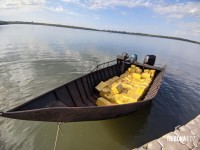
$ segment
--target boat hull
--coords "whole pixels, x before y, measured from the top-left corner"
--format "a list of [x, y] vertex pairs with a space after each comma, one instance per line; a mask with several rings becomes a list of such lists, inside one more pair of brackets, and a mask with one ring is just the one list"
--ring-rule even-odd
[[85, 107], [77, 108], [79, 107], [59, 108], [50, 108], [34, 110], [25, 111], [17, 112], [11, 112], [3, 113], [2, 116], [5, 117], [16, 119], [25, 120], [39, 121], [58, 122], [72, 122], [85, 121], [89, 121], [102, 120], [111, 119], [127, 115], [145, 107], [146, 106], [152, 101], [150, 100], [146, 101], [143, 101], [136, 103], [121, 105], [110, 106], [100, 107], [92, 106], [94, 107]]
[[[86, 121], [103, 120], [110, 119], [126, 115], [136, 111], [148, 105], [153, 99], [156, 95], [160, 86], [163, 76], [166, 67], [161, 68], [150, 66], [146, 66], [146, 68], [155, 69], [157, 73], [149, 89], [146, 94], [141, 101], [133, 103], [128, 104], [105, 106], [96, 106], [96, 101], [100, 94], [95, 90], [95, 86], [101, 81], [105, 81], [117, 75], [118, 76], [122, 74], [121, 67], [118, 63], [101, 69], [97, 70], [54, 89], [21, 105], [1, 114], [2, 117], [25, 120], [36, 121], [61, 122], [69, 122]], [[126, 64], [125, 69], [127, 70], [131, 64]], [[136, 63], [137, 66], [143, 67], [142, 64]]]

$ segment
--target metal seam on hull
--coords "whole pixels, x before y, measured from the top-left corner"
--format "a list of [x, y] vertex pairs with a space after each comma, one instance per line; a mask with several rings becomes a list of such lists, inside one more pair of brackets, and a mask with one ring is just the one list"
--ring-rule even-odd
[[95, 71], [96, 75], [95, 73], [96, 77], [97, 81], [98, 79], [98, 84], [100, 80], [101, 81], [101, 79], [99, 79], [98, 73], [96, 72]]
[[53, 91], [55, 97], [57, 101], [61, 101], [60, 100], [57, 95], [56, 92], [57, 91]]
[[71, 94], [67, 85], [64, 86], [66, 87], [68, 94], [69, 92], [69, 96], [70, 96], [72, 101], [75, 107], [76, 106], [77, 106], [75, 102], [74, 101], [74, 100]]
[[84, 105], [88, 106], [84, 101], [80, 92], [79, 86], [77, 84], [77, 79], [75, 82], [75, 85], [78, 90], [78, 94], [79, 94], [83, 104], [86, 104]]
[[114, 75], [115, 77], [114, 66], [110, 67], [112, 68], [113, 77]]
[[[89, 78], [90, 82], [92, 82], [90, 76], [88, 75], [88, 78]], [[91, 97], [93, 96], [93, 93], [92, 90], [90, 91], [91, 92]], [[89, 84], [89, 81], [87, 80]], [[94, 102], [92, 101], [94, 103]], [[92, 85], [91, 85], [92, 86]], [[92, 88], [92, 87], [91, 88]]]
[[92, 93], [93, 89], [93, 83], [90, 75], [88, 75], [91, 85], [91, 92], [93, 95], [93, 91]]
[[105, 69], [102, 70], [102, 71], [104, 75], [105, 79], [106, 80], [107, 80], [106, 73], [105, 74]]
[[90, 94], [92, 95], [91, 85], [90, 85], [87, 77], [89, 76], [85, 76], [86, 81], [88, 85]]
[[80, 80], [83, 87], [83, 89], [87, 98], [89, 98], [89, 97], [84, 87], [84, 85], [82, 79], [82, 77]]
[[112, 75], [111, 76], [109, 69], [110, 71], [110, 66], [108, 70], [107, 68], [107, 70], [109, 77], [109, 79]]
[[[96, 75], [96, 72], [94, 72], [93, 75], [92, 75], [94, 80], [95, 86], [99, 83]], [[96, 81], [96, 79], [97, 79], [97, 80]]]
[[100, 70], [99, 73], [103, 82], [104, 79], [102, 75], [102, 70]]

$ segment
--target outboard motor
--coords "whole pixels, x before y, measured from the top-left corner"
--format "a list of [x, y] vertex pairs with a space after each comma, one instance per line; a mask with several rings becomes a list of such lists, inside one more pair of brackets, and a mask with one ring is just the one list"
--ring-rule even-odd
[[156, 60], [156, 56], [154, 55], [146, 55], [144, 59], [144, 62], [142, 63], [147, 64], [153, 66], [154, 65]]
[[121, 73], [124, 73], [125, 65], [126, 60], [130, 57], [129, 56], [127, 53], [122, 53], [122, 55], [118, 55], [117, 58], [117, 64], [120, 64], [121, 66]]
[[129, 60], [131, 64], [137, 61], [137, 57], [138, 58], [136, 54], [132, 54]]

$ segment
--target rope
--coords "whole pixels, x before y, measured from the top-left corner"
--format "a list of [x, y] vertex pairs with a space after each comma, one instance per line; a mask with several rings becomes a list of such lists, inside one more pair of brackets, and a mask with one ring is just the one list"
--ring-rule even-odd
[[57, 127], [56, 140], [55, 138], [54, 150], [56, 150], [57, 143], [59, 132], [60, 130], [61, 136], [63, 136], [63, 132], [60, 127], [61, 123], [62, 122], [59, 122]]

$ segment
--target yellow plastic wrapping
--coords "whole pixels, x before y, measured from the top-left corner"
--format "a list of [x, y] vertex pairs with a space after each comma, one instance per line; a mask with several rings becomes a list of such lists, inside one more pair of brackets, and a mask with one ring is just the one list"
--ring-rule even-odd
[[105, 95], [110, 93], [111, 91], [111, 89], [107, 87], [104, 87], [100, 92], [100, 96], [104, 97]]
[[129, 68], [128, 69], [129, 74], [130, 73], [134, 73], [135, 72], [135, 68], [131, 68], [133, 67]]
[[141, 80], [141, 75], [138, 73], [133, 73], [132, 77], [139, 80], [140, 78]]
[[155, 73], [151, 73], [150, 76], [152, 79], [154, 77]]
[[148, 72], [151, 74], [153, 74], [157, 71], [152, 69]]
[[145, 89], [143, 88], [137, 88], [137, 90], [135, 92], [136, 95], [143, 95], [143, 94], [145, 91]]
[[136, 65], [130, 65], [132, 66], [130, 67], [135, 69], [136, 67]]
[[117, 103], [117, 99], [118, 100], [124, 95], [122, 94], [115, 94], [110, 97], [110, 102], [115, 103]]
[[117, 83], [111, 86], [113, 87], [111, 88], [113, 93], [116, 94], [120, 93], [123, 89], [122, 85]]
[[138, 69], [134, 72], [141, 74], [142, 72], [142, 70], [140, 69]]
[[148, 88], [151, 82], [152, 82], [152, 78], [155, 74], [155, 70], [151, 69], [152, 70], [147, 69], [146, 68], [142, 74], [142, 70], [134, 65], [130, 65], [132, 66], [123, 74], [120, 77], [116, 76], [104, 82], [100, 82], [96, 87], [97, 90], [100, 91], [100, 96], [101, 96], [97, 101], [97, 105], [100, 106], [104, 106], [116, 104], [124, 104], [136, 102], [140, 100]]
[[143, 78], [141, 79], [145, 79], [150, 78], [150, 74], [148, 73], [142, 73], [141, 77]]
[[144, 69], [144, 73], [149, 73], [149, 69]]
[[99, 92], [105, 87], [109, 85], [105, 82], [102, 81], [95, 87]]
[[130, 103], [137, 102], [137, 100], [131, 97], [123, 96], [121, 98], [116, 100], [116, 103], [119, 104], [125, 104]]
[[134, 87], [129, 81], [129, 83], [127, 82], [123, 83], [121, 83], [122, 87], [126, 89], [130, 89]]
[[124, 97], [120, 97], [122, 98], [116, 100], [116, 103], [119, 104], [124, 104], [128, 102], [128, 99]]
[[104, 98], [103, 97], [99, 97], [96, 102], [96, 105], [99, 106], [106, 106], [113, 105], [113, 104]]
[[[125, 94], [129, 91], [127, 89], [123, 88], [123, 90], [119, 93], [121, 94]], [[122, 87], [123, 87], [123, 86], [122, 85]]]
[[128, 89], [127, 96], [131, 96], [135, 94], [137, 88], [133, 88], [129, 90]]
[[131, 100], [132, 99], [134, 101], [139, 101], [142, 96], [143, 95], [132, 94], [134, 95], [129, 96]]

